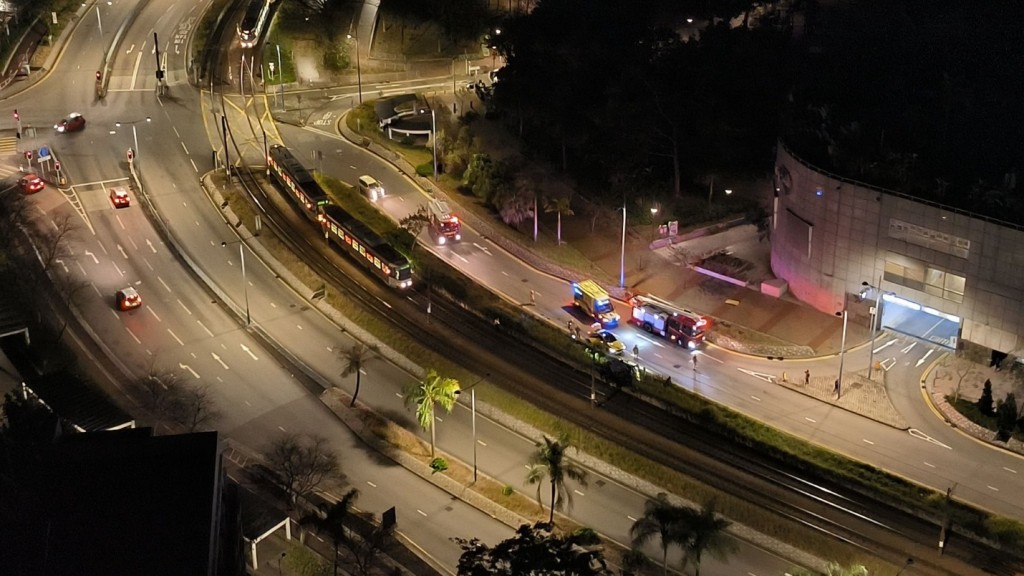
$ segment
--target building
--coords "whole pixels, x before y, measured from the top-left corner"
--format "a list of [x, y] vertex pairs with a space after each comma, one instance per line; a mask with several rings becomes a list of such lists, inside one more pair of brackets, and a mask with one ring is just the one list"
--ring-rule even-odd
[[881, 326], [954, 348], [961, 339], [1004, 353], [1024, 353], [1024, 308], [1019, 297], [1024, 290], [1024, 231], [1022, 227], [843, 178], [807, 164], [780, 143], [776, 161], [776, 192], [772, 209], [772, 236], [771, 263], [774, 275], [787, 281], [793, 295], [825, 313], [841, 315], [844, 309], [867, 322], [876, 299], [881, 299]]
[[65, 435], [52, 444], [32, 445], [19, 452], [27, 456], [0, 463], [6, 479], [3, 504], [0, 508], [0, 553], [6, 574], [96, 576], [113, 574], [238, 575], [245, 573], [237, 499], [223, 470], [220, 441], [216, 432], [153, 437], [151, 429], [127, 429], [119, 431]]

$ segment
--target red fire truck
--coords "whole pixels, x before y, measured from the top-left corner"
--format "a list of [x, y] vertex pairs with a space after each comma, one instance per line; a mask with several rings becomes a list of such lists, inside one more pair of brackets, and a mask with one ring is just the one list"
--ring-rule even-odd
[[429, 203], [428, 211], [430, 224], [429, 228], [432, 237], [438, 245], [443, 245], [449, 242], [461, 241], [461, 223], [458, 217], [451, 212], [446, 202], [434, 199]]
[[660, 335], [690, 349], [696, 349], [703, 343], [706, 331], [710, 328], [710, 319], [685, 308], [678, 308], [671, 303], [651, 295], [633, 297], [630, 302], [632, 307], [631, 322], [649, 332]]

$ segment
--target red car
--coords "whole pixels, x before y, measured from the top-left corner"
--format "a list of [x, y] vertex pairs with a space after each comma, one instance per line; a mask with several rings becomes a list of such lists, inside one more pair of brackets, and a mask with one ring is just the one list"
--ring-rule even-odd
[[59, 133], [64, 133], [80, 131], [84, 129], [86, 122], [85, 118], [80, 113], [71, 113], [67, 118], [62, 120], [54, 126], [55, 130]]
[[130, 199], [127, 190], [122, 187], [110, 188], [110, 197], [112, 204], [116, 208], [130, 207]]
[[125, 311], [140, 307], [142, 304], [142, 299], [138, 292], [132, 287], [128, 287], [117, 291], [115, 297], [117, 308], [122, 311]]
[[45, 182], [37, 175], [33, 173], [29, 173], [21, 178], [18, 183], [25, 194], [33, 194], [45, 188]]

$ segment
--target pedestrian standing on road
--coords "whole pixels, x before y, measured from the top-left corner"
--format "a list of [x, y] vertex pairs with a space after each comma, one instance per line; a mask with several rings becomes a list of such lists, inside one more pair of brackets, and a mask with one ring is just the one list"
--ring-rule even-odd
[[805, 370], [804, 377], [805, 375], [805, 386], [809, 385], [810, 375], [810, 374], [809, 370]]
[[573, 331], [572, 328], [572, 322], [571, 320], [567, 320], [567, 330], [571, 335]]
[[840, 394], [840, 380], [838, 377], [835, 381], [834, 386], [834, 395], [835, 393], [837, 399], [839, 398]]
[[633, 355], [634, 361], [638, 361], [639, 357], [639, 349], [637, 344], [635, 344], [633, 348]]
[[693, 370], [696, 374], [697, 368], [697, 356], [692, 354], [691, 359]]
[[581, 335], [581, 330], [579, 326], [578, 325], [574, 327], [575, 333], [575, 338], [580, 341]]

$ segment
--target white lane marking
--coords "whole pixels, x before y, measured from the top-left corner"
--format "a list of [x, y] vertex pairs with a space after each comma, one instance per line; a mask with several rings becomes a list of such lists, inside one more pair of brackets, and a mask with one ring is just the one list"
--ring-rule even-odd
[[875, 443], [871, 441], [866, 439], [862, 439], [863, 442], [868, 444], [871, 445], [875, 445]]
[[1007, 467], [1003, 467], [1004, 470], [1014, 474], [1017, 474], [1017, 471], [1013, 469]]
[[887, 372], [896, 364], [896, 358], [895, 357], [888, 359], [881, 362], [880, 363], [883, 369]]
[[297, 323], [296, 328], [301, 331], [303, 329], [302, 325], [298, 324]]
[[637, 519], [629, 515], [626, 515], [627, 519], [631, 522], [635, 523], [637, 520]]
[[211, 355], [215, 361], [219, 363], [225, 370], [229, 370], [230, 369], [228, 365], [215, 353], [211, 352]]
[[278, 426], [279, 430], [281, 430], [283, 432], [287, 433], [287, 431], [284, 427]]
[[130, 236], [128, 237], [128, 241], [132, 244], [133, 248], [133, 249], [138, 250], [138, 246]]
[[377, 485], [370, 481], [365, 482], [370, 486], [374, 488], [377, 488]]
[[152, 308], [147, 305], [146, 308], [157, 320], [162, 322], [162, 320], [156, 313]]
[[168, 328], [167, 330], [170, 335], [180, 344], [178, 345], [184, 346], [184, 344], [180, 338], [176, 336], [176, 335], [172, 330]]
[[170, 288], [162, 278], [163, 277], [158, 276], [158, 279], [160, 283], [161, 283], [168, 292], [172, 292]]
[[105, 246], [101, 241], [97, 240], [97, 243], [100, 247], [104, 253], [105, 255], [109, 255], [109, 253]]
[[936, 466], [926, 461], [922, 462], [927, 466], [932, 468], [936, 468]]
[[767, 382], [770, 383], [774, 383], [776, 377], [774, 375], [738, 368], [738, 370], [744, 373]]
[[179, 363], [179, 368], [180, 368], [187, 371], [192, 374], [195, 379], [200, 379], [200, 375], [195, 372], [191, 367], [183, 363]]
[[[915, 341], [913, 342], [912, 342], [907, 346], [902, 349], [901, 350], [902, 353], [906, 354], [908, 353], [916, 346], [917, 342]], [[881, 348], [875, 350], [875, 352], [878, 352]]]
[[805, 420], [812, 423], [816, 423], [817, 422], [813, 419], [809, 417], [804, 417]]
[[761, 402], [761, 400], [759, 397], [755, 396], [751, 395], [753, 396], [750, 396], [754, 401]]
[[126, 259], [128, 259], [128, 256], [124, 248], [119, 243], [117, 246], [118, 251], [122, 254], [122, 256]]
[[701, 358], [706, 358], [717, 362], [723, 365], [724, 361], [719, 359], [715, 357], [710, 355], [705, 352], [702, 352], [699, 354]]
[[142, 258], [143, 260], [146, 265], [151, 271], [155, 270], [151, 263], [149, 262], [147, 258], [143, 257]]
[[191, 159], [189, 159], [196, 173], [200, 173], [199, 172], [198, 168], [193, 159], [189, 158]]
[[[98, 297], [102, 298], [103, 294], [100, 292], [98, 288], [94, 283], [90, 282], [90, 286], [93, 287], [93, 288], [96, 293]], [[115, 316], [116, 318], [116, 314], [115, 312]]]
[[917, 429], [913, 428], [908, 429], [908, 434], [915, 438], [923, 440], [932, 443], [936, 445], [947, 449], [952, 450], [950, 446], [946, 445], [931, 437]]
[[154, 254], [158, 252], [150, 240], [147, 237], [146, 242], [146, 243], [150, 249]]
[[915, 366], [916, 367], [918, 367], [922, 365], [926, 360], [934, 351], [935, 350], [931, 349], [926, 352], [926, 353], [922, 358], [918, 360]]
[[115, 319], [120, 319], [120, 317], [116, 311], [112, 310], [110, 310]]
[[463, 261], [463, 263], [469, 264], [469, 260], [464, 257], [460, 254], [456, 253], [452, 254], [457, 258]]
[[95, 264], [99, 264], [99, 261], [95, 254], [90, 251], [86, 250], [84, 253], [85, 255], [90, 257], [93, 259]]
[[190, 315], [192, 315], [192, 312], [178, 299], [177, 301], [182, 308]]
[[484, 442], [480, 440], [477, 440], [477, 443], [482, 446], [485, 447], [487, 447], [487, 444]]
[[55, 261], [55, 263], [59, 264], [64, 270], [65, 274], [69, 271], [66, 265], [62, 259], [57, 258], [53, 260]]
[[112, 262], [112, 264], [120, 275], [122, 277], [126, 276], [125, 275], [123, 271], [115, 264], [117, 263]]
[[[130, 90], [135, 90], [136, 82], [138, 78], [138, 71], [141, 63], [142, 53], [142, 48], [140, 47], [132, 74], [132, 80], [130, 86]], [[129, 54], [131, 51], [129, 49]]]
[[184, 142], [180, 142], [183, 149], [186, 155], [189, 155], [189, 152]]
[[999, 492], [999, 489], [990, 485], [987, 485], [987, 488], [993, 491], [998, 492]]
[[427, 517], [427, 514], [421, 510], [420, 509], [416, 509], [417, 513], [418, 513], [424, 517]]
[[207, 332], [210, 337], [213, 337], [214, 335], [201, 321], [197, 320], [197, 323]]
[[129, 328], [125, 327], [125, 329], [138, 344], [141, 344], [141, 341]]
[[250, 348], [243, 344], [241, 344], [241, 346], [242, 350], [248, 354], [253, 360], [258, 360], [258, 358], [250, 349]]
[[123, 222], [120, 217], [120, 214], [116, 213], [115, 214], [115, 218], [119, 224], [122, 229], [122, 230], [126, 230], [126, 228], [123, 223]]
[[582, 497], [583, 496], [585, 496], [585, 494], [577, 489], [574, 489], [573, 492], [578, 495]]
[[487, 246], [481, 245], [474, 242], [473, 245], [483, 252], [490, 256], [492, 256], [492, 255], [489, 251]]

